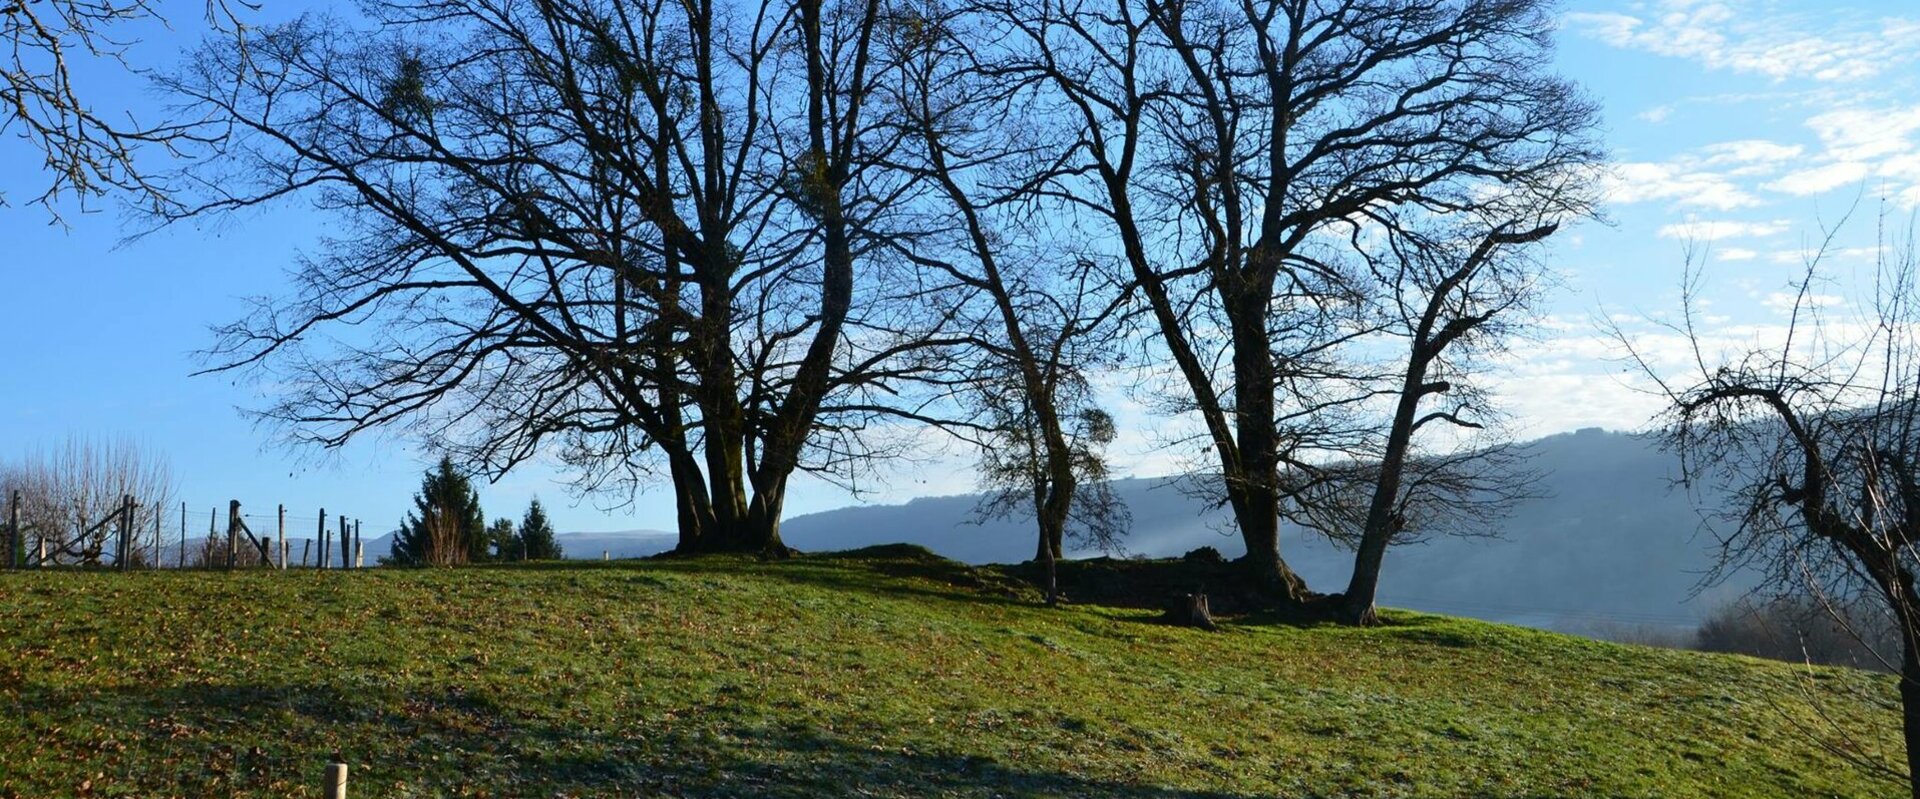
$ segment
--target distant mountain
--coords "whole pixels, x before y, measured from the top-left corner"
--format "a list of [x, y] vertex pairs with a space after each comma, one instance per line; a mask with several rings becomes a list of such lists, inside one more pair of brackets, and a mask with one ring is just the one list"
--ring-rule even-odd
[[[1385, 565], [1381, 595], [1383, 604], [1570, 631], [1592, 632], [1618, 626], [1692, 627], [1712, 609], [1751, 588], [1752, 579], [1741, 577], [1696, 596], [1701, 575], [1712, 566], [1711, 536], [1701, 534], [1701, 519], [1687, 495], [1671, 488], [1676, 461], [1639, 437], [1591, 429], [1541, 439], [1526, 445], [1548, 498], [1524, 502], [1496, 531], [1498, 538], [1446, 539], [1391, 550]], [[896, 541], [923, 545], [946, 556], [972, 563], [1025, 561], [1034, 555], [1034, 532], [1031, 520], [971, 523], [975, 496], [920, 498], [902, 505], [852, 507], [792, 518], [783, 525], [783, 539], [801, 550], [835, 550]], [[1152, 557], [1175, 556], [1201, 546], [1213, 546], [1231, 558], [1244, 552], [1227, 513], [1187, 496], [1165, 479], [1132, 479], [1116, 486], [1135, 517], [1127, 552]], [[1317, 590], [1341, 591], [1350, 573], [1352, 555], [1319, 537], [1292, 529], [1281, 541], [1286, 560]]]
[[586, 532], [560, 533], [555, 536], [556, 542], [561, 546], [563, 558], [576, 560], [609, 557], [617, 559], [647, 557], [673, 549], [677, 542], [677, 533], [647, 529], [613, 532]]

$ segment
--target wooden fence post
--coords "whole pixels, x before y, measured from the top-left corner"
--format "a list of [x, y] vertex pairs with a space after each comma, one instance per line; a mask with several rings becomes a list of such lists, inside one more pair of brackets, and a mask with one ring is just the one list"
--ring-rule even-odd
[[212, 569], [218, 565], [210, 560], [218, 558], [217, 540], [217, 508], [210, 508], [208, 545], [210, 549], [209, 562], [204, 565]]
[[313, 539], [307, 539], [303, 541], [302, 568], [306, 567], [310, 556], [313, 543]]
[[118, 515], [119, 516], [116, 557], [116, 568], [121, 571], [128, 571], [131, 551], [131, 513], [132, 499], [131, 495], [123, 494]]
[[238, 537], [241, 533], [240, 510], [240, 504], [238, 500], [230, 500], [227, 534], [228, 563], [230, 568], [238, 568]]
[[348, 766], [343, 763], [330, 763], [326, 766], [323, 787], [323, 799], [347, 799], [347, 782]]
[[361, 535], [361, 520], [356, 518], [353, 523], [354, 557], [354, 568], [364, 568], [364, 554]]
[[22, 568], [21, 560], [24, 553], [24, 543], [21, 537], [19, 518], [20, 490], [16, 489], [11, 492], [9, 507], [9, 530], [6, 559], [10, 568], [17, 570]]
[[284, 504], [280, 504], [277, 509], [278, 531], [279, 568], [284, 571], [287, 567], [287, 561], [288, 549], [285, 532], [286, 513]]
[[319, 512], [317, 537], [318, 541], [317, 548], [318, 559], [316, 563], [318, 568], [323, 570], [327, 568], [328, 552], [328, 545], [326, 523], [327, 514], [323, 507]]
[[176, 566], [182, 569], [187, 567], [186, 554], [186, 546], [188, 518], [187, 503], [183, 501], [181, 505], [179, 557]]
[[349, 522], [343, 514], [339, 518], [339, 536], [341, 563], [341, 569], [351, 568], [351, 549], [349, 535]]
[[162, 515], [162, 509], [156, 504], [153, 510], [155, 515], [154, 530], [153, 561], [150, 568], [159, 569], [161, 563], [163, 546]]

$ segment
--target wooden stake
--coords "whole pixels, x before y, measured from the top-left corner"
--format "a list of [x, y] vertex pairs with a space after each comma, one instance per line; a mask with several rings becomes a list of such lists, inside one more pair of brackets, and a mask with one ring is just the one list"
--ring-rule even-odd
[[354, 568], [364, 568], [364, 554], [362, 546], [361, 529], [361, 521], [356, 518], [353, 523], [354, 557]]
[[326, 766], [323, 787], [323, 799], [347, 799], [347, 784], [348, 766], [343, 763], [330, 763]]
[[351, 567], [350, 557], [351, 553], [351, 548], [349, 540], [349, 522], [342, 514], [339, 518], [339, 535], [341, 562], [341, 568], [345, 569]]
[[288, 547], [285, 534], [286, 528], [286, 518], [285, 507], [282, 503], [277, 509], [278, 530], [279, 568], [284, 571], [287, 567], [287, 561]]
[[187, 566], [186, 555], [186, 545], [188, 517], [187, 503], [183, 501], [181, 505], [179, 555], [176, 566], [183, 569]]
[[323, 507], [319, 512], [317, 537], [318, 541], [317, 548], [318, 558], [316, 562], [318, 568], [324, 570], [327, 566], [327, 549], [328, 545], [326, 523], [327, 514]]
[[7, 540], [7, 550], [6, 559], [10, 568], [17, 570], [22, 567], [21, 558], [24, 552], [24, 544], [22, 540], [19, 519], [20, 490], [11, 491], [9, 509], [9, 534]]
[[311, 539], [305, 539], [303, 545], [302, 566], [306, 568], [311, 551], [313, 540]]
[[[217, 533], [216, 527], [217, 517], [217, 507], [210, 510], [208, 540], [212, 552], [217, 553]], [[210, 568], [214, 568], [218, 564], [211, 562], [204, 564]], [[209, 555], [210, 558], [218, 558], [217, 554]]]
[[131, 551], [131, 517], [132, 499], [130, 495], [123, 495], [119, 513], [118, 536], [116, 559], [116, 569], [123, 571], [128, 570]]
[[156, 505], [155, 510], [153, 561], [150, 568], [157, 569], [161, 568], [162, 550], [163, 550], [161, 509]]
[[240, 511], [241, 506], [239, 500], [230, 500], [229, 515], [229, 523], [227, 532], [228, 560], [230, 568], [237, 568], [238, 537], [241, 533], [242, 525]]

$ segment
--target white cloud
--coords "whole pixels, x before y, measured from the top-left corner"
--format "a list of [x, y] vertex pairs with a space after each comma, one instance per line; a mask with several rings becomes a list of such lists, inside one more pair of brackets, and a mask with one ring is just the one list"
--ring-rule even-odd
[[1663, 238], [1697, 241], [1715, 241], [1723, 239], [1768, 237], [1778, 235], [1790, 229], [1791, 221], [1779, 220], [1755, 222], [1750, 221], [1706, 220], [1690, 219], [1685, 222], [1666, 225], [1659, 230], [1658, 235]]
[[1845, 161], [1872, 161], [1911, 152], [1914, 148], [1914, 135], [1920, 132], [1920, 105], [1907, 108], [1846, 108], [1823, 113], [1808, 120], [1806, 125], [1824, 142], [1827, 157]]
[[1661, 105], [1644, 111], [1637, 115], [1639, 119], [1654, 124], [1661, 124], [1671, 117], [1675, 109], [1672, 105]]
[[1607, 45], [1697, 61], [1712, 69], [1763, 75], [1775, 80], [1800, 79], [1828, 82], [1856, 81], [1878, 76], [1916, 60], [1920, 52], [1911, 42], [1920, 32], [1920, 20], [1873, 18], [1829, 11], [1818, 14], [1784, 14], [1758, 2], [1681, 0], [1659, 0], [1638, 15], [1611, 13], [1571, 13], [1565, 18], [1572, 28]]
[[1774, 164], [1799, 158], [1805, 151], [1804, 146], [1782, 144], [1766, 140], [1751, 139], [1726, 142], [1709, 145], [1701, 149], [1707, 165], [1717, 166], [1732, 164]]
[[1664, 163], [1632, 162], [1617, 165], [1606, 182], [1606, 195], [1611, 202], [1626, 204], [1655, 201], [1670, 201], [1682, 206], [1710, 208], [1725, 211], [1761, 205], [1760, 199], [1740, 186], [1729, 176], [1684, 160]]
[[1761, 299], [1761, 306], [1783, 315], [1792, 313], [1797, 309], [1801, 310], [1830, 308], [1844, 304], [1844, 298], [1837, 295], [1809, 293], [1803, 296], [1794, 292], [1778, 291], [1770, 293]]
[[1871, 191], [1901, 200], [1908, 197], [1920, 198], [1920, 105], [1871, 107], [1858, 105], [1825, 111], [1808, 119], [1805, 124], [1821, 142], [1821, 152], [1808, 159], [1810, 164], [1781, 176], [1763, 187], [1770, 191], [1797, 196], [1814, 196], [1867, 183]]
[[1643, 202], [1666, 201], [1682, 207], [1703, 208], [1727, 211], [1764, 205], [1763, 200], [1750, 188], [1751, 178], [1776, 174], [1788, 163], [1804, 157], [1805, 147], [1760, 139], [1744, 139], [1711, 144], [1660, 162], [1627, 162], [1616, 165], [1604, 181], [1608, 199], [1615, 203], [1627, 204]]
[[1823, 194], [1834, 189], [1859, 183], [1871, 173], [1869, 165], [1856, 161], [1837, 161], [1789, 173], [1765, 186], [1771, 190], [1797, 196], [1805, 196]]
[[1741, 248], [1728, 248], [1717, 251], [1717, 260], [1728, 262], [1750, 261], [1755, 259], [1760, 255], [1757, 251]]
[[1812, 250], [1788, 250], [1776, 251], [1768, 255], [1768, 260], [1774, 263], [1790, 265], [1804, 265], [1817, 254], [1825, 261], [1853, 261], [1870, 263], [1876, 260], [1880, 254], [1880, 250], [1875, 247], [1865, 246], [1863, 247], [1845, 247], [1831, 248], [1822, 253], [1817, 253]]

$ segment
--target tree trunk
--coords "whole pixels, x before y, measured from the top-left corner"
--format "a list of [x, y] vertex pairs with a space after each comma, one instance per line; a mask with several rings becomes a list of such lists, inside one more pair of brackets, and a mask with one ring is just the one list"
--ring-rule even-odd
[[1039, 506], [1039, 524], [1038, 559], [1044, 570], [1046, 604], [1052, 606], [1058, 603], [1057, 561], [1062, 557], [1062, 542], [1071, 507], [1072, 477], [1069, 470], [1065, 484], [1055, 480], [1048, 481], [1043, 499]]
[[[1259, 595], [1285, 609], [1297, 609], [1308, 602], [1310, 595], [1304, 580], [1291, 570], [1278, 551], [1278, 503], [1276, 493], [1268, 490], [1235, 502], [1237, 518], [1248, 552], [1239, 560], [1249, 584]], [[1263, 513], [1257, 507], [1264, 503], [1272, 512]]]
[[1399, 526], [1395, 520], [1394, 506], [1398, 496], [1425, 377], [1425, 361], [1416, 350], [1403, 386], [1369, 507], [1349, 584], [1336, 617], [1343, 624], [1361, 626], [1374, 624], [1377, 620], [1375, 601], [1384, 555]]
[[1900, 677], [1900, 691], [1902, 710], [1903, 737], [1909, 771], [1909, 789], [1913, 799], [1920, 799], [1920, 628], [1916, 628], [1912, 615], [1918, 608], [1895, 614], [1902, 622], [1903, 661]]
[[1247, 549], [1244, 561], [1254, 588], [1286, 609], [1295, 609], [1306, 603], [1309, 593], [1303, 580], [1288, 567], [1279, 551], [1279, 526], [1282, 494], [1279, 488], [1279, 429], [1275, 418], [1277, 382], [1267, 327], [1267, 308], [1271, 300], [1271, 278], [1245, 277], [1221, 288], [1222, 301], [1236, 312], [1230, 314], [1233, 342], [1234, 398], [1237, 459], [1222, 458], [1228, 496]]

